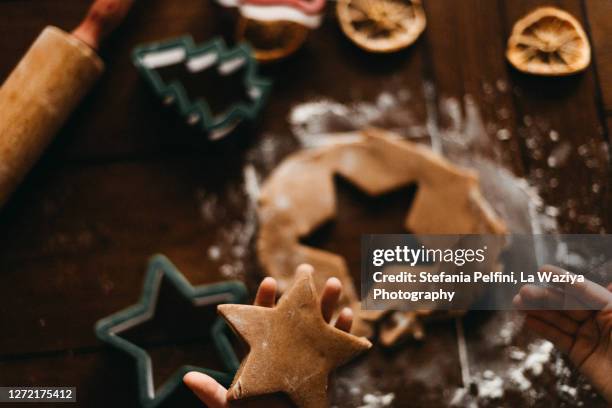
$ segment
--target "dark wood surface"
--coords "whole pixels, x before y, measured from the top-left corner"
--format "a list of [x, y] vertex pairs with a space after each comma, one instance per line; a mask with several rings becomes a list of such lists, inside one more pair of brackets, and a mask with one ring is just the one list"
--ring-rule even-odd
[[[243, 165], [251, 159], [249, 153], [267, 138], [273, 138], [279, 149], [275, 162], [298, 146], [286, 119], [292, 106], [321, 96], [344, 103], [376, 100], [382, 90], [401, 88], [411, 90], [410, 110], [415, 122], [423, 124], [430, 120], [443, 129], [452, 120], [441, 106], [450, 99], [462, 101], [468, 94], [479, 107], [484, 122], [509, 130], [511, 138], [501, 141], [492, 130], [482, 150], [520, 178], [558, 180], [558, 186], [540, 189], [545, 203], [559, 208], [560, 231], [570, 233], [610, 232], [612, 228], [612, 201], [609, 156], [603, 147], [612, 129], [612, 10], [608, 0], [480, 0], [425, 0], [428, 25], [425, 34], [408, 50], [389, 56], [374, 56], [357, 49], [342, 35], [332, 12], [297, 56], [261, 70], [275, 80], [274, 92], [259, 122], [217, 146], [204, 146], [154, 98], [131, 64], [130, 53], [136, 44], [189, 33], [199, 42], [220, 34], [232, 42], [233, 16], [205, 0], [139, 1], [123, 26], [101, 52], [107, 63], [106, 73], [0, 215], [0, 385], [77, 385], [80, 406], [134, 405], [136, 396], [134, 368], [129, 358], [109, 350], [97, 341], [92, 330], [95, 321], [137, 301], [148, 257], [159, 252], [166, 254], [194, 285], [224, 279], [219, 269], [226, 259], [213, 260], [208, 253], [232, 223], [245, 223], [246, 195], [232, 193], [241, 189]], [[558, 4], [582, 21], [593, 41], [594, 61], [585, 73], [568, 78], [544, 79], [523, 75], [510, 68], [504, 58], [505, 43], [514, 21], [539, 4]], [[429, 326], [430, 338], [423, 343], [408, 343], [394, 353], [377, 349], [358, 363], [374, 378], [387, 367], [397, 380], [377, 380], [378, 391], [396, 393], [395, 406], [441, 406], [461, 383], [453, 321]], [[45, 24], [73, 28], [89, 5], [85, 0], [3, 0], [0, 5], [0, 80], [4, 79]], [[383, 221], [358, 221], [371, 213], [372, 204], [350, 188], [339, 186], [341, 212], [338, 222], [312, 239], [354, 259], [360, 232], [397, 232]], [[465, 320], [470, 358], [476, 370], [510, 365], [504, 349], [486, 346], [483, 338], [496, 331], [507, 317], [487, 314], [470, 314]], [[211, 347], [207, 342], [174, 344], [173, 340], [150, 346], [158, 381], [182, 364], [210, 364]], [[565, 166], [551, 169], [545, 162], [555, 146], [543, 132], [556, 131], [573, 145]], [[540, 385], [533, 406], [575, 406], [558, 396], [551, 380]], [[250, 245], [242, 260], [251, 288], [261, 273]], [[206, 219], [202, 203], [214, 194], [225, 208], [222, 218]], [[337, 406], [357, 406], [359, 402], [339, 385], [332, 395]], [[528, 145], [530, 122], [536, 119], [545, 122], [535, 150]], [[175, 397], [174, 402], [195, 403], [184, 388]], [[511, 393], [505, 397], [517, 404], [525, 404], [523, 397]], [[274, 163], [255, 163], [264, 176]], [[393, 211], [399, 215], [406, 210], [391, 197]], [[582, 393], [582, 399], [596, 407], [601, 401]], [[529, 336], [520, 333], [516, 342], [525, 345]], [[509, 91], [490, 93], [499, 84]]]
[[597, 72], [601, 89], [601, 99], [605, 114], [609, 117], [612, 113], [612, 47], [609, 41], [605, 41], [609, 36], [609, 20], [607, 19], [612, 11], [612, 5], [608, 2], [592, 1], [585, 1], [585, 7], [589, 22], [591, 34], [594, 44]]

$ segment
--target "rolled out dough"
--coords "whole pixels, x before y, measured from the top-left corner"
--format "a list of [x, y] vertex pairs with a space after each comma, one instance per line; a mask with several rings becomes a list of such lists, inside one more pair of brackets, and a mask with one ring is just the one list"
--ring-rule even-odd
[[329, 277], [337, 277], [343, 284], [343, 303], [354, 308], [356, 318], [352, 332], [359, 335], [371, 335], [371, 321], [381, 317], [382, 313], [360, 311], [358, 296], [344, 259], [337, 254], [300, 244], [300, 238], [308, 235], [325, 222], [334, 217], [337, 211], [333, 176], [340, 175], [371, 196], [377, 196], [413, 183], [418, 184], [418, 190], [411, 208], [405, 219], [405, 229], [415, 234], [502, 234], [506, 232], [505, 224], [494, 212], [480, 192], [478, 176], [473, 171], [455, 166], [426, 147], [402, 140], [393, 134], [379, 129], [369, 129], [362, 132], [363, 137], [356, 141], [300, 151], [288, 157], [274, 170], [262, 187], [258, 210], [260, 224], [257, 246], [258, 257], [267, 274], [277, 279], [281, 293], [291, 285], [296, 267], [303, 263], [312, 264], [317, 272], [314, 277], [319, 291]]

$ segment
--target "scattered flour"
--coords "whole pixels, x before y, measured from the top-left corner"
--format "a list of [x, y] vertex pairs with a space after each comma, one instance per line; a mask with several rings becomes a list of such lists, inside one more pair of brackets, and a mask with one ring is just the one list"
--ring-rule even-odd
[[207, 253], [210, 259], [220, 263], [219, 270], [222, 275], [228, 278], [234, 279], [243, 277], [245, 272], [245, 259], [251, 252], [251, 242], [255, 234], [257, 226], [256, 204], [259, 193], [259, 178], [253, 166], [248, 164], [243, 171], [243, 181], [241, 185], [230, 185], [223, 193], [209, 193], [202, 189], [197, 192], [196, 197], [200, 203], [200, 211], [205, 222], [212, 224], [217, 223], [233, 211], [237, 212], [244, 207], [246, 202], [246, 207], [241, 217], [229, 223], [220, 225], [217, 231], [217, 236], [214, 244], [207, 248]]
[[[498, 137], [505, 140], [511, 136], [505, 128], [489, 130], [480, 117], [479, 108], [469, 94], [461, 101], [454, 98], [442, 99], [438, 107], [435, 101], [435, 91], [432, 84], [425, 83], [423, 90], [426, 97], [427, 115], [425, 123], [419, 123], [411, 107], [411, 91], [404, 89], [383, 92], [372, 102], [363, 101], [346, 104], [323, 98], [298, 104], [293, 107], [288, 118], [293, 133], [302, 147], [311, 147], [334, 141], [351, 140], [358, 136], [356, 132], [365, 126], [377, 126], [397, 132], [400, 136], [417, 142], [431, 145], [433, 149], [442, 153], [455, 163], [474, 169], [480, 174], [483, 193], [498, 213], [507, 220], [512, 232], [525, 232], [544, 233], [557, 231], [556, 216], [560, 213], [557, 208], [544, 205], [537, 188], [526, 180], [517, 177], [496, 162], [498, 152], [490, 152], [485, 147], [490, 131], [498, 132]], [[291, 138], [267, 133], [247, 154], [242, 184], [229, 186], [227, 192], [213, 193], [201, 189], [196, 193], [202, 218], [207, 223], [215, 223], [228, 216], [232, 208], [243, 208], [246, 202], [246, 211], [241, 219], [220, 228], [218, 240], [206, 250], [211, 260], [221, 262], [220, 269], [224, 276], [233, 278], [240, 277], [244, 272], [244, 258], [250, 254], [250, 244], [257, 228], [256, 205], [259, 183], [282, 159], [296, 147]], [[556, 165], [562, 165], [568, 147], [562, 147], [553, 157]], [[508, 84], [496, 83], [490, 86], [492, 92], [504, 92]], [[449, 125], [443, 128], [438, 125], [438, 113], [449, 119]], [[579, 147], [579, 153], [588, 157], [591, 148], [587, 145]], [[558, 132], [549, 129], [548, 134], [551, 140], [560, 138]], [[522, 120], [533, 125], [534, 119], [527, 115]]]
[[[544, 203], [540, 193], [543, 189], [554, 188], [559, 182], [543, 168], [531, 170], [529, 180], [518, 177], [501, 164], [504, 152], [490, 147], [489, 135], [495, 136], [502, 142], [518, 137], [524, 137], [531, 156], [542, 155], [542, 137], [556, 144], [546, 158], [550, 168], [557, 168], [565, 164], [573, 147], [565, 142], [563, 136], [536, 117], [525, 115], [522, 119], [523, 125], [516, 136], [504, 126], [499, 128], [483, 122], [477, 105], [469, 95], [461, 101], [455, 98], [442, 99], [438, 105], [433, 84], [424, 83], [423, 89], [427, 105], [427, 116], [424, 123], [419, 123], [410, 105], [411, 92], [407, 90], [383, 92], [372, 102], [360, 102], [345, 104], [323, 98], [298, 104], [293, 107], [288, 118], [293, 133], [302, 147], [310, 147], [359, 138], [357, 131], [365, 126], [376, 126], [397, 132], [401, 137], [429, 145], [455, 163], [473, 169], [480, 174], [482, 192], [498, 213], [507, 221], [512, 232], [521, 233], [553, 233], [558, 231], [557, 220], [561, 209]], [[221, 262], [220, 269], [224, 275], [234, 278], [244, 274], [244, 258], [249, 255], [257, 225], [256, 206], [260, 182], [280, 161], [285, 155], [295, 150], [295, 142], [283, 135], [264, 134], [256, 146], [247, 153], [242, 185], [230, 187], [223, 197], [201, 191], [197, 195], [203, 220], [212, 223], [216, 222], [231, 210], [232, 200], [238, 200], [241, 208], [247, 207], [242, 219], [221, 228], [215, 243], [207, 249], [210, 259]], [[553, 347], [548, 341], [535, 341], [524, 350], [515, 346], [509, 348], [509, 356], [515, 363], [503, 372], [486, 371], [472, 375], [479, 391], [473, 397], [467, 388], [459, 388], [452, 399], [456, 405], [477, 407], [479, 399], [501, 399], [507, 389], [518, 389], [534, 400], [538, 395], [531, 381], [542, 373], [551, 364], [558, 375], [568, 369], [559, 358], [552, 364]], [[395, 394], [382, 394], [373, 388], [374, 379], [358, 365], [346, 378], [340, 377], [338, 386], [353, 398], [362, 398], [361, 408], [377, 408], [393, 405]], [[494, 341], [505, 347], [511, 345], [521, 324], [509, 318], [502, 327]], [[503, 81], [485, 85], [488, 93], [509, 91], [508, 84]], [[577, 390], [564, 382], [557, 384], [560, 393], [575, 397]], [[584, 145], [577, 148], [578, 154], [587, 160], [591, 158], [592, 146]], [[509, 119], [510, 113], [505, 107], [496, 112], [502, 121]], [[449, 124], [443, 128], [439, 126], [438, 114], [447, 118]], [[577, 205], [568, 199], [567, 207], [571, 213]], [[585, 215], [574, 212], [576, 218]]]
[[294, 144], [289, 141], [289, 137], [282, 136], [269, 133], [265, 133], [257, 144], [247, 152], [246, 158], [247, 166], [252, 166], [261, 173], [267, 174], [278, 164], [284, 155], [295, 149]]
[[202, 189], [201, 189], [196, 192], [196, 197], [200, 204], [200, 212], [202, 217], [204, 221], [209, 222], [214, 222], [216, 218], [222, 210], [219, 207], [218, 202], [218, 198], [215, 194], [210, 195]]
[[529, 353], [525, 359], [522, 368], [526, 371], [536, 376], [540, 375], [542, 373], [544, 364], [550, 361], [551, 355], [554, 348], [553, 344], [550, 342], [545, 340], [541, 340], [534, 343], [529, 346]]
[[529, 345], [527, 353], [514, 346], [510, 350], [510, 357], [518, 363], [507, 369], [497, 372], [486, 370], [473, 376], [473, 383], [477, 392], [471, 393], [467, 388], [458, 388], [451, 399], [450, 406], [460, 406], [477, 407], [480, 400], [492, 400], [502, 398], [507, 390], [517, 390], [524, 394], [532, 402], [537, 400], [543, 396], [542, 392], [534, 388], [532, 381], [537, 377], [542, 375], [546, 365], [558, 376], [557, 387], [559, 391], [573, 396], [577, 396], [577, 389], [566, 384], [563, 373], [570, 371], [560, 357], [553, 361], [553, 344], [544, 340], [538, 340]]
[[215, 260], [215, 261], [219, 259], [221, 255], [221, 251], [219, 247], [215, 245], [212, 246], [208, 248], [208, 254], [211, 260]]
[[529, 345], [527, 354], [523, 361], [518, 365], [509, 370], [509, 378], [521, 391], [525, 391], [531, 388], [532, 382], [528, 379], [528, 375], [536, 377], [542, 374], [544, 367], [544, 365], [550, 361], [554, 347], [551, 342], [544, 340], [539, 340]]
[[368, 126], [376, 126], [392, 130], [404, 136], [414, 138], [427, 138], [427, 130], [425, 126], [418, 123], [408, 104], [409, 98], [406, 91], [400, 91], [396, 93], [384, 92], [379, 95], [375, 102], [358, 102], [350, 104], [344, 104], [324, 98], [295, 105], [290, 112], [288, 119], [294, 134], [303, 147], [312, 147], [320, 145], [330, 138], [334, 139], [341, 138]]
[[393, 401], [394, 401], [395, 397], [394, 393], [387, 394], [380, 395], [376, 394], [365, 394], [363, 397], [363, 405], [358, 408], [381, 408], [390, 406]]
[[496, 375], [490, 370], [486, 370], [482, 375], [482, 377], [478, 383], [478, 397], [485, 399], [495, 399], [503, 397], [504, 393], [504, 389], [503, 387], [504, 383], [502, 378]]
[[516, 347], [512, 347], [508, 350], [509, 356], [512, 360], [519, 361], [523, 360], [526, 356], [526, 352]]
[[[489, 132], [481, 117], [478, 106], [469, 94], [461, 101], [455, 98], [443, 98], [438, 107], [435, 101], [435, 93], [431, 84], [424, 83], [424, 92], [428, 106], [426, 124], [418, 124], [412, 110], [401, 90], [395, 93], [383, 92], [371, 103], [365, 102], [353, 103], [348, 105], [327, 99], [321, 99], [295, 105], [291, 111], [288, 119], [293, 132], [303, 147], [311, 147], [358, 138], [357, 131], [365, 126], [379, 126], [396, 132], [404, 138], [429, 145], [455, 163], [475, 170], [480, 174], [483, 193], [498, 213], [507, 220], [512, 232], [521, 233], [542, 233], [557, 231], [556, 213], [544, 205], [537, 188], [525, 179], [516, 176], [498, 163], [500, 152], [490, 150]], [[437, 113], [448, 119], [448, 125], [443, 128], [438, 125]], [[501, 138], [510, 138], [507, 130], [501, 129]], [[527, 118], [528, 123], [534, 119]]]
[[[484, 123], [474, 99], [468, 95], [461, 101], [455, 98], [446, 98], [437, 103], [433, 86], [425, 82], [424, 89], [427, 105], [427, 118], [425, 124], [415, 123], [411, 108], [403, 103], [398, 94], [383, 92], [374, 103], [359, 103], [346, 105], [327, 99], [307, 102], [294, 106], [289, 117], [291, 127], [300, 144], [305, 148], [353, 140], [359, 137], [357, 131], [364, 126], [373, 125], [397, 132], [401, 137], [429, 145], [454, 163], [476, 170], [480, 174], [481, 186], [484, 195], [495, 209], [507, 222], [511, 231], [517, 233], [551, 233], [557, 231], [556, 217], [559, 213], [558, 208], [545, 205], [537, 187], [525, 179], [516, 176], [501, 164], [502, 152], [491, 148], [488, 135], [493, 135], [503, 142], [514, 137], [507, 128], [492, 128]], [[459, 388], [452, 399], [454, 405], [478, 407], [478, 399], [498, 399], [503, 397], [505, 385], [518, 382], [518, 389], [528, 389], [532, 385], [524, 374], [535, 375], [541, 373], [542, 365], [550, 357], [550, 351], [545, 344], [521, 356], [521, 364], [506, 373], [496, 374], [489, 370], [472, 378], [478, 389], [477, 396], [471, 395], [468, 388]], [[503, 346], [510, 345], [521, 326], [521, 321], [509, 318], [499, 332], [498, 343]], [[566, 159], [568, 148], [562, 147], [553, 156], [556, 164], [562, 165]], [[489, 86], [491, 92], [507, 90], [507, 83], [500, 82]], [[357, 391], [364, 394], [364, 405], [371, 394], [367, 394], [363, 387], [357, 387]], [[448, 123], [444, 128], [440, 127], [438, 115], [445, 117]], [[403, 111], [404, 122], [397, 120], [397, 110]], [[533, 125], [534, 118], [525, 117], [524, 121]], [[551, 132], [551, 138], [559, 138], [558, 134]], [[499, 112], [508, 119], [509, 112]], [[363, 407], [381, 405], [367, 404]], [[516, 349], [515, 358], [520, 355]]]

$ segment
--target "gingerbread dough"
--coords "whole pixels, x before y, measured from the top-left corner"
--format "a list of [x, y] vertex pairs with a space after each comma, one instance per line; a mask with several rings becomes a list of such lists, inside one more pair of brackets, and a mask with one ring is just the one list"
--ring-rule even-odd
[[269, 308], [257, 306], [228, 304], [218, 306], [218, 310], [237, 334], [250, 345], [250, 350], [240, 367], [228, 392], [228, 399], [233, 400], [280, 392], [286, 393], [299, 408], [319, 408], [328, 406], [326, 389], [330, 372], [372, 346], [365, 338], [355, 336], [342, 331], [325, 322], [321, 312], [320, 298], [317, 293], [313, 277], [313, 268], [309, 265], [301, 265], [296, 271], [293, 285], [279, 300], [275, 307]]
[[475, 172], [455, 166], [426, 147], [402, 140], [392, 133], [377, 129], [370, 129], [362, 132], [363, 137], [355, 142], [343, 143], [297, 152], [282, 162], [263, 185], [258, 208], [260, 226], [257, 244], [258, 257], [267, 274], [277, 279], [281, 292], [292, 283], [296, 266], [303, 263], [312, 264], [317, 271], [316, 284], [319, 291], [329, 277], [337, 277], [343, 283], [345, 304], [351, 304], [356, 313], [353, 333], [370, 334], [366, 316], [362, 319], [356, 292], [345, 261], [340, 255], [302, 245], [299, 241], [336, 214], [336, 203], [333, 176], [340, 175], [368, 194], [375, 197], [412, 183], [418, 183], [418, 191], [405, 222], [406, 229], [415, 234], [502, 234], [506, 232], [505, 226], [480, 193], [478, 177]]

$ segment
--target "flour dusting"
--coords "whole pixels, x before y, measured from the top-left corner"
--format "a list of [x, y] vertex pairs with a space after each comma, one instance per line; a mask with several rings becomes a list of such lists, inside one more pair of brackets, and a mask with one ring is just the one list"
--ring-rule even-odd
[[375, 126], [394, 131], [406, 137], [417, 138], [427, 138], [426, 126], [418, 123], [409, 106], [410, 92], [405, 90], [396, 93], [382, 92], [374, 102], [366, 102], [362, 101], [349, 104], [344, 104], [324, 98], [295, 105], [291, 111], [288, 119], [293, 132], [303, 147], [313, 147], [322, 144], [323, 139], [334, 139], [369, 126]]
[[243, 179], [240, 185], [231, 184], [222, 192], [208, 192], [202, 188], [197, 191], [196, 197], [199, 202], [203, 221], [209, 224], [213, 224], [230, 217], [234, 214], [240, 214], [243, 208], [242, 214], [237, 219], [220, 225], [216, 232], [215, 243], [206, 249], [209, 259], [218, 263], [221, 275], [229, 279], [237, 279], [244, 278], [246, 268], [245, 260], [251, 252], [251, 244], [255, 234], [257, 226], [256, 204], [259, 193], [259, 178], [253, 166], [248, 164], [243, 171]]
[[365, 394], [363, 397], [363, 405], [358, 408], [381, 408], [390, 406], [393, 401], [395, 397], [394, 393], [390, 393], [388, 394], [379, 395], [377, 394]]
[[490, 370], [485, 370], [480, 378], [477, 378], [478, 384], [478, 397], [485, 399], [497, 399], [503, 397], [504, 393], [503, 383], [504, 384], [503, 379]]
[[[370, 126], [378, 126], [398, 133], [401, 137], [432, 146], [456, 164], [476, 170], [480, 175], [483, 194], [508, 225], [511, 231], [517, 233], [542, 233], [557, 231], [556, 213], [544, 204], [536, 185], [523, 178], [518, 177], [499, 163], [500, 152], [489, 149], [489, 131], [481, 117], [478, 106], [472, 97], [468, 95], [461, 101], [455, 98], [443, 98], [439, 107], [433, 106], [433, 90], [425, 84], [424, 91], [429, 106], [426, 124], [415, 121], [415, 116], [402, 91], [381, 93], [374, 102], [359, 102], [346, 105], [327, 99], [320, 99], [295, 105], [291, 111], [288, 120], [295, 135], [303, 147], [319, 146], [332, 141], [340, 142], [358, 138], [357, 130]], [[509, 130], [501, 128], [491, 130], [497, 133], [501, 132], [501, 139], [510, 139]], [[438, 123], [437, 112], [448, 119], [448, 125], [442, 128]], [[557, 157], [558, 162], [564, 157]]]
[[[424, 82], [423, 87], [427, 108], [427, 113], [424, 123], [419, 123], [406, 97], [411, 92], [397, 91], [384, 91], [371, 102], [357, 102], [345, 104], [325, 98], [304, 102], [294, 106], [288, 118], [292, 131], [302, 147], [307, 148], [334, 143], [350, 142], [359, 138], [359, 129], [369, 126], [377, 126], [397, 133], [400, 137], [429, 146], [455, 164], [475, 170], [479, 174], [482, 193], [495, 210], [506, 222], [511, 232], [541, 234], [561, 232], [557, 219], [562, 215], [596, 229], [602, 222], [596, 215], [580, 214], [577, 200], [570, 198], [562, 206], [549, 203], [544, 198], [561, 186], [556, 171], [568, 165], [575, 150], [584, 159], [586, 166], [595, 168], [600, 165], [594, 151], [606, 149], [606, 146], [573, 146], [568, 137], [552, 127], [546, 120], [534, 115], [525, 114], [514, 131], [508, 123], [512, 118], [510, 107], [501, 106], [494, 111], [498, 120], [488, 124], [482, 119], [480, 108], [470, 94], [462, 98], [436, 98], [434, 85]], [[554, 374], [558, 393], [575, 399], [582, 394], [568, 374], [569, 368], [550, 343], [539, 339], [521, 347], [517, 345], [523, 322], [522, 316], [508, 312], [502, 323], [490, 338], [491, 345], [501, 347], [509, 361], [505, 367], [476, 372], [471, 375], [475, 391], [469, 388], [457, 388], [455, 394], [449, 396], [449, 402], [458, 406], [477, 407], [484, 401], [494, 401], [503, 398], [507, 392], [520, 392], [529, 402], [542, 401], [547, 392], [536, 379]], [[343, 395], [354, 397], [361, 395], [366, 408], [366, 396], [377, 395], [370, 382], [376, 380], [368, 373], [361, 374], [352, 372], [350, 376], [337, 378]], [[523, 139], [529, 156], [542, 165], [530, 169], [524, 177], [517, 176], [508, 166], [517, 154], [508, 154], [509, 142], [517, 137]], [[506, 82], [501, 80], [491, 84], [483, 84], [483, 91], [493, 99], [498, 92], [503, 93], [512, 91]], [[598, 194], [603, 188], [594, 182], [589, 188]], [[490, 143], [493, 136], [500, 143]], [[581, 260], [570, 257], [577, 265]]]
[[[590, 169], [600, 166], [595, 152], [608, 147], [585, 144], [577, 147], [570, 144], [567, 137], [536, 116], [524, 115], [515, 135], [507, 126], [484, 122], [474, 99], [468, 95], [463, 98], [436, 98], [433, 84], [423, 83], [427, 107], [426, 119], [419, 121], [411, 106], [412, 91], [404, 89], [382, 92], [372, 101], [342, 103], [326, 98], [307, 101], [294, 105], [287, 119], [293, 136], [265, 133], [247, 153], [241, 181], [230, 185], [222, 192], [213, 192], [200, 189], [196, 194], [203, 222], [213, 224], [228, 218], [235, 221], [219, 226], [213, 244], [204, 249], [211, 260], [218, 263], [221, 273], [229, 278], [244, 278], [248, 256], [252, 255], [253, 240], [257, 227], [257, 202], [261, 182], [287, 155], [300, 147], [306, 148], [354, 140], [359, 137], [358, 131], [364, 127], [375, 126], [396, 132], [400, 137], [430, 146], [453, 163], [475, 170], [479, 174], [482, 192], [494, 209], [507, 223], [512, 233], [554, 233], [559, 231], [558, 218], [562, 214], [596, 228], [602, 224], [596, 215], [580, 213], [578, 200], [571, 198], [560, 207], [546, 202], [542, 194], [559, 188], [560, 182], [553, 171], [567, 165], [575, 150]], [[542, 401], [546, 392], [537, 383], [537, 378], [555, 374], [557, 392], [574, 401], [588, 391], [588, 384], [577, 383], [563, 359], [555, 352], [550, 342], [539, 340], [520, 346], [516, 343], [523, 323], [518, 315], [509, 313], [488, 341], [499, 349], [509, 362], [502, 368], [498, 367], [474, 372], [471, 376], [475, 389], [457, 388], [455, 393], [447, 396], [451, 405], [477, 407], [481, 401], [497, 401], [509, 392], [521, 391], [530, 402]], [[362, 408], [376, 408], [403, 404], [394, 394], [381, 392], [380, 379], [365, 364], [358, 364], [335, 378], [334, 394]], [[526, 177], [518, 177], [505, 163], [504, 145], [515, 137], [524, 138], [529, 155], [534, 158], [540, 157], [545, 167], [530, 169]], [[493, 97], [496, 92], [512, 92], [505, 80], [483, 85], [484, 93]], [[441, 380], [438, 372], [422, 372], [409, 374], [416, 378], [420, 375], [430, 387]], [[495, 111], [500, 121], [509, 120], [511, 113], [509, 108], [501, 106]], [[603, 187], [595, 183], [588, 188], [595, 193], [603, 191]], [[492, 147], [491, 137], [496, 138], [500, 145]], [[439, 116], [447, 119], [443, 127]], [[578, 265], [581, 259], [569, 258]], [[276, 205], [288, 205], [282, 199]], [[351, 165], [351, 158], [346, 156], [347, 165]]]
[[536, 377], [542, 374], [545, 364], [549, 362], [554, 348], [553, 344], [551, 342], [544, 340], [539, 340], [529, 345], [525, 359], [515, 367], [511, 368], [508, 372], [510, 380], [517, 386], [520, 391], [525, 391], [531, 388], [532, 383], [529, 377]]

